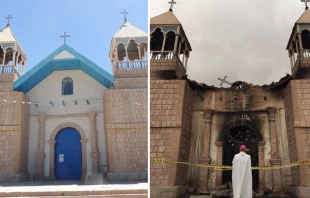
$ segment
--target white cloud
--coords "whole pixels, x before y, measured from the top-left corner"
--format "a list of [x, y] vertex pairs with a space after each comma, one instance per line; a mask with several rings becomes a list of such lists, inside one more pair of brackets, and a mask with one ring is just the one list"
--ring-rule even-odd
[[[219, 86], [220, 82], [216, 78], [227, 76], [227, 80], [231, 82], [239, 80], [255, 84], [268, 84], [273, 81], [277, 81], [287, 73], [291, 73], [289, 60], [286, 46], [294, 24], [304, 11], [304, 4], [298, 1], [286, 0], [236, 0], [232, 1], [224, 0], [199, 0], [183, 1], [179, 0], [174, 6], [173, 12], [182, 24], [193, 50], [191, 53], [188, 64], [188, 75], [190, 79], [210, 85]], [[150, 0], [150, 15], [153, 17], [165, 12], [170, 8], [167, 0]]]

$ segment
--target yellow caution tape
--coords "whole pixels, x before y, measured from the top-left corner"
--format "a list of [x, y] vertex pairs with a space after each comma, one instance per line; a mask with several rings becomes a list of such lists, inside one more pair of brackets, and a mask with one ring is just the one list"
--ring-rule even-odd
[[[153, 162], [155, 164], [162, 164], [169, 163], [176, 164], [180, 164], [192, 166], [197, 166], [202, 167], [213, 168], [216, 170], [222, 170], [220, 171], [228, 170], [232, 170], [232, 166], [217, 165], [209, 164], [197, 164], [185, 162], [178, 162], [170, 160], [164, 159], [166, 158], [163, 158], [159, 159], [154, 159]], [[304, 161], [300, 161], [292, 163], [286, 165], [278, 166], [257, 166], [251, 168], [254, 170], [272, 170], [286, 168], [297, 166], [304, 164], [309, 165], [310, 167], [310, 161], [308, 160], [302, 160]]]

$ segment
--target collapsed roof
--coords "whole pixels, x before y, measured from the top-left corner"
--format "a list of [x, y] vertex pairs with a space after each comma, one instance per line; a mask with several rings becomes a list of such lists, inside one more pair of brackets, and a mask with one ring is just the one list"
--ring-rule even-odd
[[[237, 81], [233, 83], [232, 84], [230, 88], [240, 89], [253, 88], [261, 88], [269, 90], [276, 89], [284, 89], [290, 81], [292, 78], [292, 76], [288, 74], [282, 78], [277, 82], [273, 82], [267, 85], [267, 84], [261, 86], [259, 85], [253, 85], [253, 84], [242, 81]], [[188, 79], [186, 75], [183, 79], [187, 80], [191, 88], [195, 89], [204, 90], [213, 90], [222, 88], [223, 87], [218, 87], [206, 85], [205, 83], [199, 83], [193, 80]]]

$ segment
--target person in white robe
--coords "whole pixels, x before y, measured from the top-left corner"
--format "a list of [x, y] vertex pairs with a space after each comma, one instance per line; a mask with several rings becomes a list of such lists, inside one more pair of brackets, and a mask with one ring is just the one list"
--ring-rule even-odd
[[240, 147], [240, 153], [236, 154], [233, 159], [232, 174], [233, 198], [252, 198], [252, 178], [251, 161], [251, 156], [245, 153], [246, 149], [246, 148], [245, 144]]

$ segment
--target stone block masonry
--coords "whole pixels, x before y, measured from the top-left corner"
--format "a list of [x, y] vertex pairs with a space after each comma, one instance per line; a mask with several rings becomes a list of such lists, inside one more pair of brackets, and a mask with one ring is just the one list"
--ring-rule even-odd
[[105, 92], [104, 101], [104, 107], [105, 115], [104, 119], [106, 135], [108, 170], [108, 179], [113, 181], [122, 180], [147, 180], [148, 162], [148, 111], [147, 68], [136, 68], [134, 69], [117, 69], [116, 74], [116, 79], [112, 88]]
[[[150, 70], [150, 74], [151, 80], [160, 79], [166, 79], [167, 76], [169, 76], [169, 78], [176, 79], [181, 79], [185, 74], [185, 70], [182, 64], [179, 63], [178, 60], [174, 59], [168, 60], [164, 59], [160, 59], [156, 60], [152, 59], [151, 67]], [[167, 73], [167, 71], [173, 71], [173, 72], [166, 75]]]
[[[188, 161], [190, 145], [191, 131], [191, 125], [193, 106], [193, 92], [185, 80], [151, 80], [150, 108], [151, 120], [150, 149], [150, 157], [152, 162], [156, 158], [161, 158], [163, 157], [175, 161]], [[175, 196], [183, 193], [183, 187], [187, 182], [187, 166], [183, 165], [167, 164], [151, 164], [151, 196], [157, 197], [162, 195], [160, 193], [164, 191], [168, 194]], [[165, 187], [170, 186], [170, 189]]]
[[[285, 90], [285, 99], [286, 121], [290, 153], [291, 162], [295, 162], [301, 160], [310, 159], [310, 139], [309, 141], [310, 135], [309, 136], [310, 128], [310, 80], [292, 80]], [[292, 167], [292, 183], [298, 185], [303, 186], [307, 184], [309, 180], [308, 171], [307, 167], [303, 166], [298, 167]]]
[[[13, 103], [12, 100], [19, 101], [27, 101], [26, 96], [22, 93], [12, 91], [13, 83], [16, 79], [15, 74], [0, 74], [0, 142], [0, 182], [7, 181], [19, 181], [27, 179], [27, 174], [28, 170], [27, 166], [28, 162], [28, 155], [29, 133], [29, 119], [30, 109], [29, 105], [27, 105], [20, 103]], [[5, 102], [2, 100], [10, 100], [10, 102]]]

